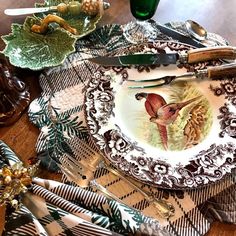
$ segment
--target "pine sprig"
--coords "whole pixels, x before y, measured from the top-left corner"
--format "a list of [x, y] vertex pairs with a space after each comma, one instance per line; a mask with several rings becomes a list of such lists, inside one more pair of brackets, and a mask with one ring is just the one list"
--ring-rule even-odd
[[67, 154], [73, 156], [73, 152], [68, 142], [75, 137], [85, 140], [89, 139], [89, 134], [87, 128], [83, 124], [83, 123], [78, 116], [72, 118], [68, 113], [60, 113], [60, 109], [52, 105], [51, 100], [53, 95], [46, 98], [38, 98], [38, 105], [40, 109], [36, 112], [29, 112], [30, 120], [35, 123], [42, 131], [40, 136], [41, 144], [38, 148], [39, 153], [38, 157], [41, 161], [41, 164], [48, 169], [53, 171], [57, 171], [58, 169], [56, 162], [59, 162], [60, 157], [66, 153]]

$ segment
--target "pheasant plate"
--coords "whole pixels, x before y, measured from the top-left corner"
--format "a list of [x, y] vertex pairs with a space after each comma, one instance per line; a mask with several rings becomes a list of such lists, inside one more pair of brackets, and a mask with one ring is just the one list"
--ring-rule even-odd
[[[89, 83], [85, 98], [85, 106], [87, 123], [94, 140], [105, 157], [119, 170], [125, 174], [145, 183], [164, 188], [183, 189], [204, 186], [216, 182], [232, 172], [236, 164], [236, 146], [235, 142], [236, 134], [236, 78], [223, 78], [219, 80], [202, 80], [192, 79], [177, 80], [170, 85], [166, 85], [161, 87], [141, 89], [132, 89], [128, 87], [134, 83], [127, 80], [150, 79], [157, 78], [166, 75], [179, 75], [189, 71], [205, 68], [222, 63], [218, 61], [207, 62], [189, 65], [188, 64], [163, 66], [107, 67], [99, 67]], [[153, 52], [157, 53], [161, 51], [170, 52], [190, 50], [190, 46], [174, 42], [159, 41], [154, 43], [130, 47], [117, 53]]]

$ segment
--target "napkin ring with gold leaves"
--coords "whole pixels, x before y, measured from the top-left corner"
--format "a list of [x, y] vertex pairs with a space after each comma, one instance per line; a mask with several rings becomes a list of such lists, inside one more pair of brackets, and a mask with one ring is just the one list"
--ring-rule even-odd
[[6, 164], [3, 164], [0, 170], [0, 205], [5, 205], [13, 207], [14, 209], [18, 209], [20, 205], [20, 201], [21, 195], [27, 192], [30, 187], [32, 183], [32, 178], [34, 175], [36, 171], [39, 164], [39, 162], [26, 168], [21, 161], [15, 163], [11, 166]]

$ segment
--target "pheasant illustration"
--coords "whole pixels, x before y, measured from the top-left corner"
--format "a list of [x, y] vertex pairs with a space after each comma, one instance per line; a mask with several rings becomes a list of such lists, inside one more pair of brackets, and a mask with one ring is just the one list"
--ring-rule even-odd
[[196, 101], [203, 96], [198, 96], [194, 98], [183, 102], [177, 103], [172, 103], [166, 104], [158, 109], [155, 115], [150, 118], [150, 121], [160, 125], [166, 126], [174, 122], [178, 116], [181, 109], [182, 109], [186, 106]]
[[[156, 119], [156, 115], [159, 109], [167, 104], [163, 97], [157, 94], [153, 93], [147, 93], [141, 92], [143, 93], [138, 93], [134, 96], [137, 100], [146, 99], [145, 104], [145, 108], [147, 112], [150, 116], [150, 120], [155, 119]], [[167, 146], [168, 141], [167, 130], [166, 126], [161, 124], [157, 123], [157, 127], [160, 134], [160, 136], [164, 149], [167, 150], [168, 148], [168, 144]]]

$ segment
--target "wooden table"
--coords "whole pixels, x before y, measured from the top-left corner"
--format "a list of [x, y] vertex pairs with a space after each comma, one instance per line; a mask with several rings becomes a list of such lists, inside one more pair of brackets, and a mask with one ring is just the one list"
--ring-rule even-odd
[[[219, 34], [226, 38], [232, 45], [236, 45], [236, 16], [235, 12], [236, 6], [236, 0], [230, 0], [225, 1], [219, 0], [206, 0], [202, 1], [194, 0], [176, 0], [166, 1], [162, 0], [160, 3], [153, 19], [163, 23], [170, 21], [184, 21], [188, 19], [194, 20], [201, 24], [211, 32], [214, 32]], [[8, 127], [4, 127], [0, 128], [0, 139], [7, 143], [23, 161], [27, 161], [27, 159], [35, 155], [35, 145], [39, 132], [35, 126], [29, 122], [26, 111], [21, 118], [14, 124]], [[129, 0], [109, 0], [111, 6], [109, 10], [107, 10], [99, 25], [114, 23], [124, 24], [132, 19], [129, 9]], [[19, 1], [11, 0], [1, 1], [0, 14], [1, 20], [0, 35], [9, 34], [11, 23], [22, 23], [25, 18], [22, 16], [12, 17], [4, 15], [3, 11], [7, 8], [32, 7], [34, 4], [34, 0], [23, 0]], [[19, 70], [19, 76], [30, 86], [31, 98], [32, 100], [39, 96], [41, 90], [38, 82], [38, 78], [40, 71], [36, 72], [25, 70]], [[218, 222], [214, 222], [211, 228], [207, 235], [209, 236], [222, 235], [220, 236], [236, 235], [236, 225], [232, 225]], [[45, 171], [40, 172], [41, 177], [48, 178], [58, 179], [59, 176], [53, 175]], [[0, 49], [4, 49], [4, 44], [1, 40], [0, 45]], [[4, 214], [0, 213], [1, 217]]]

